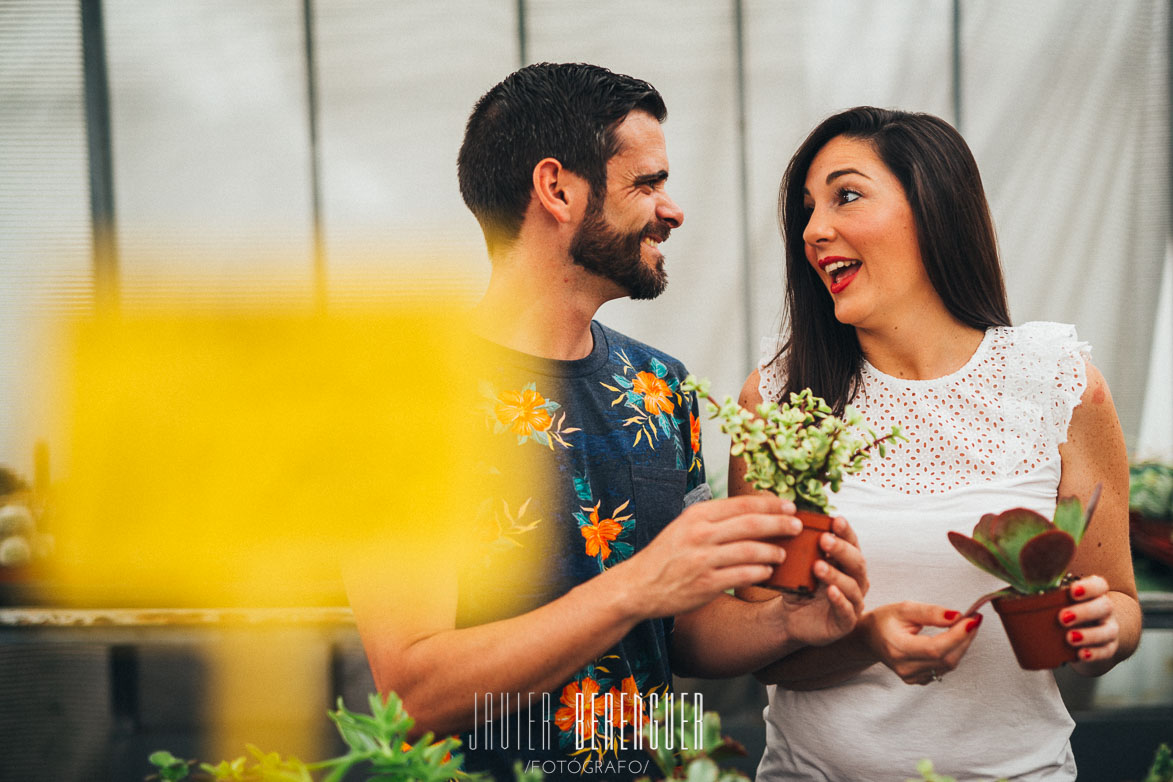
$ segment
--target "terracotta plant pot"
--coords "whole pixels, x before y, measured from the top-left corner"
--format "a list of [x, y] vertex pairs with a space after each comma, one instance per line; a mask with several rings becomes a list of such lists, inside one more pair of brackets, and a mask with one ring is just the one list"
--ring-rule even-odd
[[818, 583], [812, 572], [812, 566], [818, 560], [824, 558], [818, 543], [821, 534], [831, 530], [832, 517], [822, 513], [800, 510], [795, 515], [803, 524], [803, 529], [797, 536], [769, 538], [768, 542], [781, 546], [786, 551], [786, 558], [780, 565], [776, 566], [771, 577], [759, 585], [779, 590], [809, 594], [814, 592]]
[[1066, 643], [1067, 629], [1059, 623], [1058, 616], [1061, 608], [1074, 603], [1066, 587], [1035, 595], [998, 597], [991, 602], [1000, 617], [1013, 650], [1021, 667], [1026, 670], [1043, 670], [1055, 668], [1066, 662], [1077, 661], [1077, 651]]

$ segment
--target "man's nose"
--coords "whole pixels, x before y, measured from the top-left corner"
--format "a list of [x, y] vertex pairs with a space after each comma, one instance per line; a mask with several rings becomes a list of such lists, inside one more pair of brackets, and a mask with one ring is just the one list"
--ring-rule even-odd
[[656, 213], [658, 218], [668, 223], [673, 228], [679, 227], [683, 222], [684, 217], [682, 209], [677, 205], [673, 199], [666, 194], [663, 194], [657, 206]]

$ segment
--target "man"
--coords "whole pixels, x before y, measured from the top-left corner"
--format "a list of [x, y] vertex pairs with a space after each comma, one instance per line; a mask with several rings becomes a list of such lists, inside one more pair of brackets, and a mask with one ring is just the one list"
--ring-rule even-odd
[[469, 119], [458, 162], [461, 194], [483, 228], [493, 267], [488, 289], [475, 311], [476, 329], [500, 371], [481, 381], [487, 422], [536, 463], [533, 470], [551, 482], [546, 493], [512, 484], [500, 486], [501, 511], [484, 558], [438, 585], [433, 567], [416, 569], [416, 577], [430, 579], [427, 607], [396, 605], [378, 587], [351, 589], [357, 620], [379, 691], [397, 691], [422, 731], [465, 732], [466, 766], [509, 779], [512, 758], [538, 762], [548, 778], [632, 778], [648, 771], [631, 723], [647, 714], [648, 700], [669, 698], [672, 672], [696, 676], [728, 676], [757, 669], [803, 645], [830, 643], [853, 628], [866, 590], [865, 567], [850, 530], [842, 521], [824, 547], [838, 567], [818, 566], [824, 585], [812, 600], [739, 601], [725, 591], [763, 581], [785, 554], [760, 538], [796, 534], [793, 504], [766, 496], [706, 501], [695, 396], [678, 390], [685, 371], [679, 361], [592, 321], [600, 305], [613, 298], [655, 298], [667, 284], [662, 244], [683, 221], [683, 213], [667, 194], [668, 163], [661, 125], [667, 110], [651, 84], [594, 66], [538, 64], [521, 69], [483, 95]]

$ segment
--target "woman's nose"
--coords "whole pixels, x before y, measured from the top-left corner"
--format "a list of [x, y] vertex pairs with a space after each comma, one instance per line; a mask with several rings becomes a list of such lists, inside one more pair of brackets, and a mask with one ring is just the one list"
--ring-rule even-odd
[[803, 233], [804, 242], [811, 245], [821, 242], [829, 241], [834, 235], [834, 228], [828, 216], [824, 210], [814, 209], [811, 213]]

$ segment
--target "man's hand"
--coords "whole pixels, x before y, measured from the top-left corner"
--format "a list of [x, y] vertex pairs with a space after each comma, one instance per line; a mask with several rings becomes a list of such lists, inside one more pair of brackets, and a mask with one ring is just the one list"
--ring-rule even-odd
[[611, 570], [615, 578], [623, 577], [625, 604], [644, 618], [678, 615], [701, 607], [726, 591], [766, 580], [773, 566], [784, 559], [783, 549], [760, 539], [777, 536], [793, 536], [801, 530], [801, 523], [793, 516], [794, 504], [775, 497], [745, 496], [698, 503], [689, 507], [663, 530], [643, 551]]
[[[677, 615], [673, 640], [673, 662], [686, 675], [709, 677], [726, 677], [754, 671], [807, 645], [831, 643], [853, 630], [863, 609], [863, 600], [868, 588], [865, 563], [853, 531], [843, 519], [835, 519], [833, 533], [824, 534], [819, 543], [830, 560], [817, 563], [815, 573], [821, 584], [813, 596], [801, 599], [780, 596], [777, 591], [747, 585], [764, 581], [769, 574], [769, 566], [743, 565], [745, 577], [737, 588], [740, 599], [721, 594], [694, 611]], [[736, 499], [778, 502], [777, 498], [763, 495], [746, 495]], [[795, 535], [801, 526], [796, 519], [794, 524], [786, 523], [784, 534]], [[793, 503], [781, 500], [784, 513], [793, 513]]]

